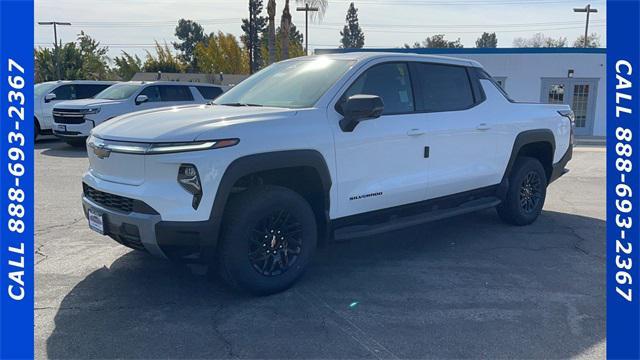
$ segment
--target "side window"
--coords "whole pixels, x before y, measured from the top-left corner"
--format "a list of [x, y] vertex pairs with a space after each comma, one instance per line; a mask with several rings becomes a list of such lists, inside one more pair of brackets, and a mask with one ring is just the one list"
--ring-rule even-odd
[[409, 74], [408, 68], [405, 63], [387, 63], [373, 66], [365, 71], [350, 87], [343, 96], [344, 99], [357, 94], [376, 95], [382, 98], [384, 105], [384, 114], [399, 114], [412, 112], [415, 110], [412, 87]]
[[108, 85], [75, 84], [76, 95], [76, 99], [85, 99], [94, 97], [97, 94], [108, 87], [110, 86]]
[[56, 100], [72, 100], [76, 99], [76, 97], [75, 90], [73, 85], [63, 85], [59, 87], [52, 91], [56, 96]]
[[198, 86], [196, 87], [198, 91], [201, 95], [202, 95], [204, 99], [211, 100], [212, 100], [218, 97], [223, 92], [221, 88], [217, 87], [209, 86]]
[[161, 100], [160, 94], [158, 86], [148, 86], [138, 95], [145, 95], [149, 98], [147, 102], [160, 102]]
[[191, 92], [189, 87], [185, 86], [169, 85], [164, 86], [159, 86], [161, 101], [166, 102], [192, 101], [194, 100]]
[[416, 82], [419, 82], [424, 110], [429, 112], [450, 111], [462, 110], [473, 106], [475, 102], [471, 85], [467, 72], [466, 67], [435, 64], [420, 63], [415, 67], [418, 71]]

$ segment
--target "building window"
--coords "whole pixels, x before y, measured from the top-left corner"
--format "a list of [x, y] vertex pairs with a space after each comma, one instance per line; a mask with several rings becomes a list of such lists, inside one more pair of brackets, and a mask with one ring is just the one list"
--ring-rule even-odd
[[575, 123], [576, 127], [581, 128], [586, 126], [587, 113], [589, 94], [590, 86], [587, 84], [575, 84], [574, 87], [573, 101], [572, 108], [574, 112], [575, 119]]
[[548, 101], [546, 101], [550, 104], [563, 104], [564, 102], [564, 96], [565, 90], [564, 85], [560, 84], [561, 85], [551, 85], [549, 89], [548, 96]]

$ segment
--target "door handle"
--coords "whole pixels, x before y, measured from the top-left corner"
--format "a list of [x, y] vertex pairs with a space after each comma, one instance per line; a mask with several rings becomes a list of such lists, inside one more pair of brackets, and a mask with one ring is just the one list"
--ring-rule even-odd
[[475, 128], [478, 130], [485, 131], [490, 129], [491, 127], [486, 123], [481, 123]]
[[407, 130], [407, 135], [410, 136], [419, 136], [425, 134], [425, 132], [423, 130], [419, 129], [412, 129], [408, 131]]

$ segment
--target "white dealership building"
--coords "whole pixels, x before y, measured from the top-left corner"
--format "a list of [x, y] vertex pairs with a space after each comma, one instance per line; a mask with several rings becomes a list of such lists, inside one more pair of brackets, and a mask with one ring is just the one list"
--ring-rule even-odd
[[316, 50], [316, 54], [357, 51], [392, 52], [414, 53], [456, 57], [472, 59], [481, 63], [484, 67], [506, 90], [514, 100], [519, 101], [554, 103], [562, 103], [570, 105], [576, 114], [576, 135], [603, 137], [606, 133], [606, 83], [605, 79], [606, 59], [606, 49], [562, 48], [504, 48], [416, 49], [378, 49], [368, 48], [366, 49], [336, 49]]

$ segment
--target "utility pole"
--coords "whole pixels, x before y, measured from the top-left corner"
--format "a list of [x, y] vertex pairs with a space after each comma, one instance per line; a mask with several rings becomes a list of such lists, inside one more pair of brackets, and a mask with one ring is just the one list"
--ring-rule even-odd
[[586, 48], [588, 45], [588, 30], [590, 17], [590, 13], [597, 13], [598, 11], [597, 9], [593, 9], [589, 3], [585, 8], [574, 8], [573, 11], [577, 13], [586, 13], [586, 22], [584, 40], [584, 47]]
[[308, 49], [308, 32], [309, 12], [316, 12], [320, 10], [316, 7], [310, 7], [308, 3], [307, 4], [306, 2], [305, 7], [299, 7], [295, 10], [300, 11], [304, 11], [305, 13], [305, 54], [309, 56]]
[[253, 50], [254, 32], [254, 16], [253, 1], [249, 0], [249, 40], [248, 38], [249, 46], [249, 70], [250, 74], [253, 74], [254, 68]]
[[57, 80], [60, 80], [61, 76], [60, 74], [59, 61], [58, 41], [57, 38], [57, 25], [65, 26], [69, 26], [72, 24], [68, 22], [61, 22], [51, 21], [49, 22], [38, 22], [39, 25], [53, 25], [54, 35], [54, 49], [56, 56], [55, 55], [55, 60], [56, 64], [55, 64]]

